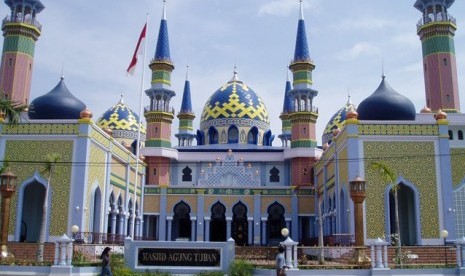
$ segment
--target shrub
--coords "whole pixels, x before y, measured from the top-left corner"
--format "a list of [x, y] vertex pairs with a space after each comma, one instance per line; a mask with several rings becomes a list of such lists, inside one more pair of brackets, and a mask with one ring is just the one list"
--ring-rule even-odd
[[235, 259], [231, 264], [229, 268], [229, 275], [232, 276], [252, 276], [253, 274], [253, 270], [254, 268], [252, 264], [245, 261], [246, 260], [239, 259]]

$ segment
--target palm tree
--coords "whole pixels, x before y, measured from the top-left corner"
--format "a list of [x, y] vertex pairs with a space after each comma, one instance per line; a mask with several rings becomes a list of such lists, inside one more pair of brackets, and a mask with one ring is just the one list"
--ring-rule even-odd
[[61, 156], [56, 153], [52, 153], [45, 156], [45, 163], [43, 168], [42, 173], [47, 176], [47, 181], [43, 205], [42, 215], [42, 219], [39, 237], [39, 244], [37, 254], [37, 262], [43, 262], [46, 226], [47, 213], [48, 209], [48, 196], [50, 185], [51, 180], [54, 170], [56, 164], [61, 160]]
[[386, 164], [382, 162], [372, 162], [371, 167], [376, 171], [378, 171], [379, 175], [388, 183], [392, 184], [391, 192], [392, 192], [394, 196], [395, 212], [395, 224], [397, 237], [394, 236], [395, 245], [397, 248], [396, 253], [398, 261], [402, 266], [401, 249], [401, 240], [400, 225], [399, 218], [398, 195], [398, 191], [400, 187], [398, 183], [396, 183], [397, 177], [394, 171]]
[[5, 99], [0, 97], [0, 118], [4, 117], [8, 122], [10, 124], [14, 125], [19, 123], [20, 121], [20, 114], [25, 108], [25, 106], [16, 103], [9, 99]]

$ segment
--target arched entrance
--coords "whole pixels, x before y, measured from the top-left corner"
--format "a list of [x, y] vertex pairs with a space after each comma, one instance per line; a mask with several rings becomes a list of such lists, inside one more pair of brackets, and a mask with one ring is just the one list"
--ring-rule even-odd
[[182, 201], [174, 206], [174, 213], [172, 225], [172, 231], [171, 236], [174, 241], [179, 238], [186, 239], [191, 239], [192, 228], [190, 214], [191, 210], [188, 204]]
[[97, 187], [94, 193], [93, 202], [93, 206], [92, 211], [93, 209], [92, 217], [93, 215], [92, 224], [92, 228], [91, 228], [94, 233], [99, 233], [100, 231], [101, 211], [101, 192], [99, 187]]
[[269, 245], [277, 245], [282, 239], [281, 231], [285, 226], [285, 220], [284, 216], [285, 210], [283, 206], [276, 202], [269, 206], [268, 211], [268, 218], [266, 223], [267, 233], [267, 240]]
[[225, 215], [226, 209], [224, 205], [219, 202], [217, 202], [212, 206], [211, 210], [210, 233], [210, 241], [226, 241], [226, 219]]
[[[418, 245], [417, 224], [417, 215], [415, 205], [416, 200], [415, 197], [415, 193], [413, 189], [401, 182], [398, 186], [397, 194], [398, 200], [399, 222], [401, 245], [405, 245], [409, 246], [414, 245]], [[396, 225], [395, 212], [395, 199], [394, 194], [392, 188], [389, 194], [389, 207], [390, 229], [390, 233], [397, 233]]]
[[248, 242], [248, 229], [247, 212], [247, 208], [242, 202], [238, 202], [233, 208], [233, 212], [232, 231], [232, 237], [235, 241], [236, 245], [241, 246], [246, 246]]
[[[21, 230], [20, 241], [27, 242], [38, 242], [39, 238], [42, 221], [43, 211], [43, 206], [45, 194], [45, 186], [36, 181], [27, 185], [24, 190], [23, 197], [23, 202], [21, 218]], [[49, 229], [46, 226], [45, 229]]]

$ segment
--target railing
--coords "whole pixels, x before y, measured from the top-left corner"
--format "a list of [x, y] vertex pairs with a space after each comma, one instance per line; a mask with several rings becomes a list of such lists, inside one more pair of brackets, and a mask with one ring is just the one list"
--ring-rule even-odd
[[33, 18], [27, 18], [20, 16], [7, 16], [3, 19], [2, 23], [2, 27], [3, 26], [8, 23], [25, 23], [27, 24], [35, 27], [41, 31], [42, 27], [42, 26], [38, 21]]
[[449, 21], [456, 25], [456, 19], [452, 16], [446, 13], [438, 13], [436, 14], [430, 14], [427, 16], [423, 18], [421, 18], [417, 24], [417, 29], [421, 28], [423, 25], [428, 24], [434, 22], [445, 22]]
[[[124, 244], [124, 239], [128, 236], [124, 235], [107, 233], [91, 232], [78, 232], [73, 235], [74, 242], [77, 244], [109, 244], [120, 245]], [[134, 240], [140, 240], [144, 238], [139, 236], [134, 236]]]

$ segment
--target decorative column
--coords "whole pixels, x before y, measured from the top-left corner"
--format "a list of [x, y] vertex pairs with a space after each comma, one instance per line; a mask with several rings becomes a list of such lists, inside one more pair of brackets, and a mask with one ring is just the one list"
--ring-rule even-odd
[[171, 241], [172, 224], [173, 217], [167, 217], [167, 219], [166, 217], [168, 230], [167, 234], [167, 241]]
[[8, 239], [9, 220], [10, 212], [10, 206], [11, 198], [15, 192], [16, 188], [16, 184], [17, 176], [9, 170], [4, 173], [0, 175], [0, 190], [2, 199], [1, 210], [1, 238], [0, 242], [1, 246], [1, 252], [0, 259], [8, 257], [7, 243]]
[[196, 234], [195, 236], [196, 230], [196, 217], [191, 217], [191, 241], [195, 241], [195, 240]]
[[248, 245], [252, 245], [253, 243], [253, 228], [254, 224], [253, 217], [248, 217]]
[[210, 241], [210, 219], [211, 221], [210, 217], [206, 217], [204, 218], [205, 228], [205, 240], [203, 241]]
[[266, 245], [267, 242], [266, 237], [266, 225], [267, 219], [266, 217], [262, 217], [261, 220], [262, 222], [261, 227], [262, 225], [261, 234], [262, 239], [261, 243], [262, 245]]
[[[365, 243], [364, 241], [363, 208], [363, 203], [366, 197], [366, 182], [358, 175], [354, 180], [350, 181], [350, 196], [354, 204], [354, 211], [355, 233], [355, 247], [363, 247]], [[365, 261], [366, 257], [364, 249], [357, 248], [355, 254], [355, 262], [357, 263]]]
[[227, 224], [227, 230], [226, 228], [227, 232], [226, 239], [227, 239], [231, 238], [231, 231], [232, 217], [228, 217], [226, 218]]

